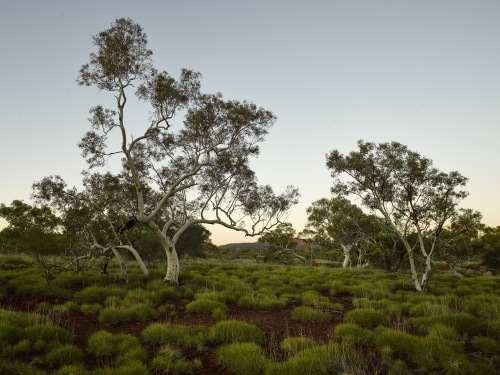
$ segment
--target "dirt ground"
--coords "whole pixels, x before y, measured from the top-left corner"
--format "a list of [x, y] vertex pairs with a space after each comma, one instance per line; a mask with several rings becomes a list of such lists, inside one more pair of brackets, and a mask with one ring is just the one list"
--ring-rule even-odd
[[[351, 295], [341, 293], [329, 298], [331, 302], [340, 303], [345, 307], [343, 312], [330, 311], [331, 323], [308, 323], [291, 320], [291, 311], [299, 305], [289, 304], [286, 309], [278, 310], [257, 310], [240, 307], [236, 305], [228, 305], [230, 310], [226, 318], [244, 321], [255, 325], [263, 331], [266, 338], [265, 349], [269, 358], [279, 362], [286, 359], [285, 353], [280, 349], [279, 344], [284, 338], [299, 336], [309, 337], [321, 344], [327, 343], [333, 331], [334, 326], [342, 322], [346, 312], [353, 308]], [[74, 311], [67, 317], [55, 317], [56, 323], [72, 332], [74, 336], [74, 343], [85, 353], [84, 362], [85, 367], [90, 370], [97, 368], [99, 364], [94, 356], [87, 351], [87, 340], [95, 331], [106, 330], [114, 334], [125, 333], [140, 337], [143, 330], [153, 322], [137, 323], [130, 323], [115, 325], [104, 324], [99, 322], [98, 315], [85, 315], [79, 311]], [[185, 306], [189, 301], [183, 300], [174, 300], [175, 309], [160, 314], [156, 322], [160, 322], [184, 325], [192, 325], [211, 326], [216, 324], [218, 320], [209, 315], [190, 312], [186, 311]], [[185, 352], [186, 359], [191, 360], [197, 357], [202, 363], [202, 368], [195, 374], [214, 374], [227, 375], [234, 374], [216, 362], [215, 355], [216, 347], [205, 347], [202, 351], [192, 350]], [[2, 304], [4, 308], [20, 311], [34, 311], [38, 303], [45, 301], [51, 303], [52, 301], [41, 298], [7, 298]], [[25, 358], [29, 363], [34, 358]]]

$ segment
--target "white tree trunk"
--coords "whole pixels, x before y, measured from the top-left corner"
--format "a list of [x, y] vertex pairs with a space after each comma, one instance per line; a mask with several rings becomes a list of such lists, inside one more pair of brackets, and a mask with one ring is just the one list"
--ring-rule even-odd
[[350, 252], [352, 247], [351, 245], [345, 245], [341, 244], [342, 249], [344, 254], [343, 268], [350, 268], [351, 266], [351, 256]]
[[414, 283], [415, 287], [417, 291], [422, 291], [422, 287], [418, 279], [418, 275], [416, 269], [414, 259], [413, 252], [410, 248], [410, 250], [407, 250], [409, 261], [410, 262], [411, 276]]
[[123, 258], [117, 249], [113, 246], [112, 245], [111, 250], [118, 260], [120, 264], [122, 276], [121, 279], [122, 282], [128, 283], [129, 280], [125, 262]]
[[178, 278], [180, 269], [178, 256], [174, 245], [173, 244], [166, 249], [167, 263], [167, 269], [166, 276], [164, 279], [164, 281], [172, 282], [178, 285]]
[[131, 252], [134, 256], [142, 271], [147, 278], [149, 276], [149, 272], [146, 267], [141, 257], [138, 253], [132, 246], [124, 245], [119, 245], [121, 246], [117, 246], [117, 248], [122, 248], [127, 250]]
[[422, 275], [421, 284], [421, 290], [424, 291], [426, 290], [426, 286], [428, 279], [429, 273], [431, 270], [431, 255], [427, 256], [425, 262], [426, 266], [424, 271]]

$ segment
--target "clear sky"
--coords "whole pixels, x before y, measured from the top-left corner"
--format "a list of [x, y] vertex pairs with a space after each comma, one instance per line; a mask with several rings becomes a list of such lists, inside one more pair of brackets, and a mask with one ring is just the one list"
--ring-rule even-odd
[[[279, 119], [261, 147], [261, 156], [252, 163], [261, 184], [269, 184], [279, 193], [290, 184], [300, 187], [302, 198], [288, 218], [298, 232], [304, 228], [307, 208], [313, 201], [330, 196], [331, 177], [325, 166], [325, 153], [337, 148], [345, 154], [355, 149], [357, 140], [380, 142], [398, 141], [433, 160], [435, 167], [446, 172], [457, 170], [470, 179], [466, 189], [471, 193], [462, 205], [482, 212], [486, 225], [500, 226], [500, 4], [498, 0], [346, 1], [188, 1], [10, 1], [0, 0], [0, 201], [8, 205], [15, 199], [29, 200], [32, 183], [52, 174], [60, 174], [71, 186], [80, 184], [80, 172], [87, 167], [76, 144], [89, 128], [88, 111], [93, 105], [111, 103], [110, 94], [76, 85], [77, 72], [93, 50], [90, 37], [107, 28], [117, 18], [128, 17], [139, 23], [148, 35], [155, 67], [177, 77], [182, 67], [202, 72], [202, 89], [206, 92], [222, 92], [226, 99], [247, 100], [274, 112]], [[210, 225], [214, 244], [254, 241], [235, 232]], [[140, 124], [147, 120], [147, 109], [137, 104], [129, 118]]]

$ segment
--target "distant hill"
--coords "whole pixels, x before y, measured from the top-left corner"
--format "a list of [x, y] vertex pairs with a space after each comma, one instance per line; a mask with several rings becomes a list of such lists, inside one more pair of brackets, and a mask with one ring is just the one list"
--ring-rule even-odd
[[258, 242], [255, 242], [251, 243], [232, 243], [219, 246], [217, 246], [221, 249], [241, 250], [256, 249], [266, 249], [270, 247], [271, 246], [267, 243]]
[[[221, 249], [242, 250], [255, 249], [266, 249], [270, 247], [269, 243], [263, 242], [257, 242], [259, 241], [251, 243], [233, 243], [217, 246]], [[295, 238], [295, 242], [297, 242], [297, 249], [304, 249], [307, 245], [305, 241], [299, 238]], [[319, 248], [318, 244], [313, 244], [313, 248]]]

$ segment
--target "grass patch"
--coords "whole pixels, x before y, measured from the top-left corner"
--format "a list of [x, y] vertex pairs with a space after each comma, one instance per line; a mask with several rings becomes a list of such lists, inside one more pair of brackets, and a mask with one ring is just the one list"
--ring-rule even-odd
[[334, 329], [332, 337], [343, 342], [351, 344], [355, 346], [370, 346], [374, 345], [375, 339], [375, 334], [371, 331], [362, 328], [352, 323], [338, 324]]
[[236, 342], [219, 348], [216, 353], [217, 360], [231, 371], [239, 375], [258, 375], [263, 373], [266, 365], [266, 360], [263, 349], [253, 342]]
[[313, 339], [305, 337], [290, 337], [283, 340], [280, 344], [280, 348], [284, 350], [289, 356], [294, 355], [300, 351], [310, 348], [317, 345], [317, 344]]
[[319, 323], [325, 322], [329, 322], [331, 318], [330, 315], [324, 312], [315, 310], [309, 307], [305, 306], [300, 306], [291, 311], [291, 315], [292, 319], [306, 322]]
[[358, 308], [350, 311], [345, 315], [344, 320], [349, 323], [353, 323], [358, 325], [362, 327], [373, 328], [380, 325], [385, 325], [389, 323], [389, 319], [387, 315], [379, 311], [371, 309]]
[[210, 339], [219, 343], [237, 343], [252, 342], [256, 344], [262, 344], [265, 342], [265, 338], [262, 332], [257, 326], [240, 321], [232, 320], [224, 321], [218, 323], [210, 329]]
[[142, 333], [143, 340], [146, 344], [160, 347], [168, 345], [173, 347], [182, 349], [195, 348], [199, 350], [203, 349], [208, 339], [208, 330], [206, 327], [198, 326], [187, 326], [157, 323], [153, 323], [145, 329]]

